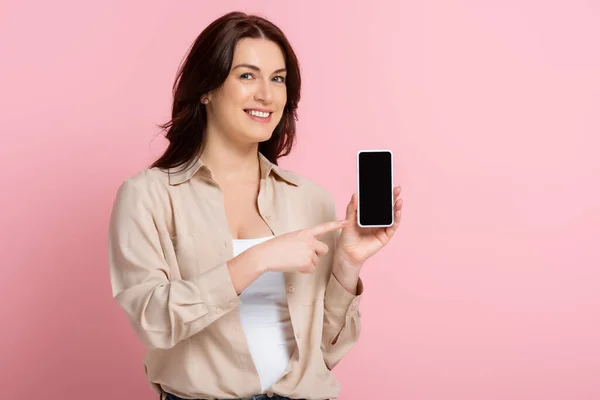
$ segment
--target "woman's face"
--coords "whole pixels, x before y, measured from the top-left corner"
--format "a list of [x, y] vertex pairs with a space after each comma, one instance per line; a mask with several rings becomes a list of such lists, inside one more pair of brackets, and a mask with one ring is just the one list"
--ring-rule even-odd
[[245, 144], [261, 142], [268, 140], [281, 119], [287, 99], [285, 61], [284, 56], [279, 46], [274, 42], [264, 39], [245, 38], [238, 41], [234, 54], [231, 70], [223, 85], [209, 94], [209, 102], [207, 106], [208, 125], [220, 134], [226, 135], [230, 140]]

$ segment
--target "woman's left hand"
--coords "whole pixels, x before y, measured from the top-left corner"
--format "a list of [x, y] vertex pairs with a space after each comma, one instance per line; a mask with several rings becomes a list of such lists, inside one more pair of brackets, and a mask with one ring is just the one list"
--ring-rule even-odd
[[336, 256], [354, 267], [359, 268], [363, 265], [366, 260], [388, 244], [398, 228], [401, 218], [403, 201], [400, 197], [401, 188], [398, 186], [394, 188], [394, 223], [391, 227], [375, 228], [362, 228], [358, 226], [357, 217], [357, 197], [354, 193], [352, 198], [346, 209], [346, 218], [349, 222], [349, 225], [343, 228], [336, 249]]

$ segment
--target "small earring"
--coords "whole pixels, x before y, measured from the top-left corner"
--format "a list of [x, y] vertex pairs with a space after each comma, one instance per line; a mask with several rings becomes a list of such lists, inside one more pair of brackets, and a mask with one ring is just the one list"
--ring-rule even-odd
[[208, 104], [208, 98], [204, 97], [202, 100], [202, 104], [206, 104], [204, 105]]

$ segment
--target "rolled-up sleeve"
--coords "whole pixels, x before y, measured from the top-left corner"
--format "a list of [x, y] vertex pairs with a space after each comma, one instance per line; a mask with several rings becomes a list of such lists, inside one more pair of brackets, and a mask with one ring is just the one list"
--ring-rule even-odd
[[119, 305], [124, 310], [138, 337], [149, 348], [167, 349], [201, 331], [213, 322], [239, 305], [239, 298], [232, 283], [227, 264], [223, 263], [209, 268], [201, 268], [206, 272], [187, 280], [182, 279], [172, 280], [168, 265], [164, 255], [156, 222], [152, 212], [145, 202], [141, 191], [136, 187], [134, 182], [125, 181], [118, 190], [110, 218], [108, 245], [110, 276], [113, 296]]
[[326, 364], [331, 371], [339, 362], [354, 346], [358, 340], [360, 335], [361, 325], [359, 306], [363, 290], [363, 284], [361, 279], [359, 278], [356, 295], [349, 293], [339, 282], [333, 274], [331, 274], [325, 293], [324, 304], [324, 322], [322, 348]]

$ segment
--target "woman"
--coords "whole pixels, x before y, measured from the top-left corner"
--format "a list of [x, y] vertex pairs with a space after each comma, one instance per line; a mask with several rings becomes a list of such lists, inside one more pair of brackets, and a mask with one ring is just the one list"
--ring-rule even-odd
[[277, 158], [288, 154], [294, 141], [296, 111], [300, 97], [300, 74], [297, 59], [284, 34], [268, 20], [236, 12], [217, 19], [199, 35], [180, 70], [176, 81], [171, 121], [165, 125], [169, 147], [153, 165], [126, 180], [118, 190], [111, 218], [109, 236], [110, 272], [113, 294], [147, 349], [145, 364], [147, 378], [163, 399], [233, 399], [237, 398], [326, 399], [337, 396], [340, 388], [331, 371], [356, 342], [361, 328], [358, 307], [363, 288], [359, 273], [364, 262], [388, 243], [398, 226], [402, 202], [399, 198], [399, 187], [395, 188], [396, 225], [383, 229], [359, 229], [356, 222], [356, 195], [348, 204], [345, 220], [338, 220], [333, 197], [318, 184], [277, 166]]

